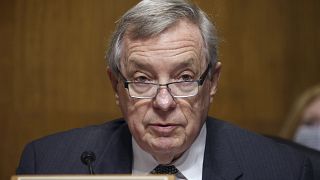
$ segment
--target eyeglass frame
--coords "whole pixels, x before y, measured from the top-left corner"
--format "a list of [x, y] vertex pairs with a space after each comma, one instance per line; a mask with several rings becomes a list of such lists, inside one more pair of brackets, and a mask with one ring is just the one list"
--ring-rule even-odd
[[[163, 84], [158, 83], [140, 82], [128, 81], [118, 68], [118, 70], [117, 71], [123, 81], [124, 85], [124, 86], [127, 90], [129, 95], [131, 98], [142, 99], [151, 99], [157, 96], [158, 93], [161, 86], [166, 86], [166, 90], [167, 88], [169, 92], [172, 97], [179, 98], [183, 98], [196, 96], [199, 92], [199, 89], [196, 94], [192, 95], [182, 96], [178, 96], [172, 95], [172, 94], [169, 87], [170, 84], [173, 84], [187, 82], [197, 82], [198, 84], [198, 88], [203, 85], [204, 81], [205, 81], [209, 71], [211, 69], [212, 65], [212, 63], [210, 62], [207, 67], [205, 71], [200, 75], [199, 79], [190, 81], [179, 81], [171, 82]], [[157, 91], [154, 96], [147, 97], [143, 97], [133, 96], [130, 94], [129, 85], [129, 84], [133, 83], [146, 84], [156, 85], [158, 86]]]

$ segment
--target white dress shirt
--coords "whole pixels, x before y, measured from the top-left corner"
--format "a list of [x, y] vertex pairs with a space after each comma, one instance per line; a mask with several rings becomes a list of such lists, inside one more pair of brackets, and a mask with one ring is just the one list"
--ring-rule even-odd
[[[206, 125], [204, 124], [200, 132], [200, 133], [191, 146], [180, 158], [176, 160], [173, 164], [183, 175], [186, 179], [191, 180], [202, 180], [202, 174], [204, 154], [205, 149], [206, 135]], [[157, 161], [148, 153], [141, 149], [132, 137], [133, 155], [133, 165], [132, 174], [139, 175], [146, 175], [150, 173], [157, 165], [159, 165]], [[177, 177], [176, 179], [178, 180], [181, 178]]]

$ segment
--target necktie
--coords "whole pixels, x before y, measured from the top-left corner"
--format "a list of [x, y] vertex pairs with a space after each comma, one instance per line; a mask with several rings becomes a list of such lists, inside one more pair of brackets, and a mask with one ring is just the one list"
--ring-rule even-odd
[[174, 165], [164, 166], [166, 165], [164, 165], [159, 165], [151, 171], [151, 174], [167, 174], [174, 175], [180, 172], [179, 171]]

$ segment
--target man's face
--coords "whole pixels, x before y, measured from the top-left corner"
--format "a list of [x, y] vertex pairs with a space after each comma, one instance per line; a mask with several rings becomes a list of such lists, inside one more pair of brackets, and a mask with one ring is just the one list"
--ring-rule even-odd
[[[141, 148], [148, 152], [162, 164], [166, 164], [179, 157], [185, 150], [189, 148], [199, 133], [206, 118], [210, 103], [215, 92], [219, 74], [220, 64], [211, 69], [218, 71], [211, 80], [208, 76], [203, 85], [199, 87], [199, 91], [196, 96], [185, 98], [173, 98], [167, 88], [161, 87], [155, 97], [151, 99], [136, 99], [130, 97], [121, 80], [111, 76], [111, 79], [116, 92], [116, 97], [123, 115], [127, 122], [133, 136]], [[123, 47], [125, 52], [122, 57], [121, 62], [121, 73], [130, 81], [136, 81], [145, 80], [165, 84], [170, 82], [179, 81], [187, 79], [198, 79], [205, 70], [207, 65], [203, 51], [203, 41], [198, 27], [187, 21], [181, 21], [174, 26], [168, 29], [158, 36], [147, 39], [133, 40], [125, 36]]]

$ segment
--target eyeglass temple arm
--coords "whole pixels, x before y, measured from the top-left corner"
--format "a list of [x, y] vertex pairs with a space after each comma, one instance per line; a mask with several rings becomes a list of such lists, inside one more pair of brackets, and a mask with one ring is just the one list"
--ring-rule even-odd
[[202, 85], [207, 76], [208, 73], [212, 66], [212, 63], [210, 62], [207, 67], [204, 73], [200, 76], [199, 81], [199, 85]]
[[128, 83], [129, 85], [128, 81], [124, 76], [118, 68], [117, 71], [118, 75], [120, 75], [120, 78], [124, 79], [123, 80], [124, 86], [127, 90], [128, 88]]

